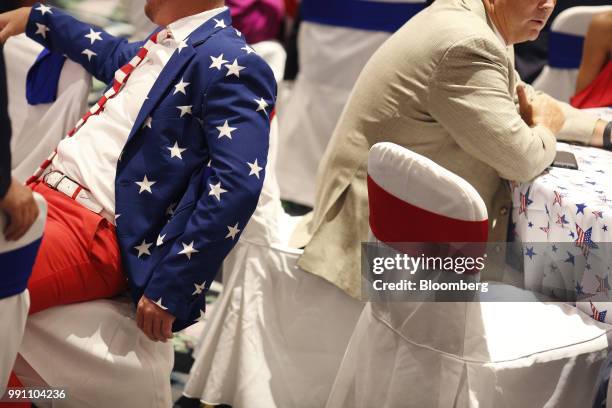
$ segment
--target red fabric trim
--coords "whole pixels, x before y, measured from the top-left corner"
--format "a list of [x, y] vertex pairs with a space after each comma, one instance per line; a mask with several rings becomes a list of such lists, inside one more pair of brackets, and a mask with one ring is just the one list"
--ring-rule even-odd
[[[142, 60], [147, 55], [148, 51], [149, 50], [143, 47], [137, 52], [137, 56]], [[153, 42], [157, 42], [157, 33], [154, 37]], [[133, 68], [130, 64], [129, 66], [133, 69], [134, 67]], [[127, 73], [125, 70], [123, 71]], [[131, 68], [130, 71], [131, 73]]]
[[455, 219], [431, 212], [408, 203], [390, 194], [377, 184], [372, 178], [368, 175], [369, 213], [369, 221], [372, 232], [379, 240], [386, 243], [405, 242], [486, 242], [488, 237], [488, 220], [474, 221], [467, 221]]
[[83, 188], [79, 185], [75, 190], [75, 191], [71, 197], [71, 199], [76, 200], [76, 196], [77, 197], [79, 193]]
[[286, 11], [289, 16], [294, 19], [297, 17], [299, 5], [299, 1], [297, 0], [284, 0]]

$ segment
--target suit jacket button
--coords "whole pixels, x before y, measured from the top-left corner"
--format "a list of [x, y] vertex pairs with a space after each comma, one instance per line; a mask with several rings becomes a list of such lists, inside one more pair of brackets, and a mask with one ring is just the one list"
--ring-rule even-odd
[[503, 215], [507, 215], [508, 213], [508, 209], [506, 207], [502, 207], [500, 210], [500, 214]]

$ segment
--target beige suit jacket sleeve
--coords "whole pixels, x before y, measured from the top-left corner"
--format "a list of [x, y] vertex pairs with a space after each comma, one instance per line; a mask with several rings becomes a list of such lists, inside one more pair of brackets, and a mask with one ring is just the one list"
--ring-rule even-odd
[[522, 119], [517, 110], [510, 90], [514, 82], [514, 71], [503, 49], [489, 39], [474, 37], [459, 41], [447, 50], [431, 78], [430, 89], [429, 109], [434, 119], [443, 126], [462, 149], [497, 170], [501, 177], [512, 180], [527, 181], [537, 176], [553, 161], [556, 150], [556, 139], [551, 131], [541, 126], [530, 128]]
[[[565, 123], [561, 130], [557, 135], [557, 139], [563, 141], [568, 141], [579, 142], [585, 144], [589, 144], [597, 121], [597, 118], [579, 110], [566, 103], [557, 100], [562, 110], [565, 117]], [[535, 91], [532, 86], [523, 82], [518, 74], [515, 70], [516, 82], [525, 86], [528, 95], [542, 92], [539, 91]], [[518, 107], [518, 98], [515, 98], [515, 102]]]

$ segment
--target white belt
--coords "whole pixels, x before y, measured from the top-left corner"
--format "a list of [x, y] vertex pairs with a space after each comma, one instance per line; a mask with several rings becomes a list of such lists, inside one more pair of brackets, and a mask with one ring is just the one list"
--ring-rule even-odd
[[79, 184], [72, 180], [62, 173], [58, 171], [52, 171], [45, 175], [43, 179], [48, 186], [66, 195], [93, 212], [99, 214], [103, 208], [92, 196], [90, 192], [84, 188]]

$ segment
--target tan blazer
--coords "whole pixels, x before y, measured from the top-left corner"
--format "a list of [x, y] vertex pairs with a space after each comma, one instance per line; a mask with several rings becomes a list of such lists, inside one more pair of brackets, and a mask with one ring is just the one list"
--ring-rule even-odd
[[[321, 164], [317, 178], [317, 196], [312, 218], [308, 224], [298, 227], [308, 243], [298, 265], [303, 269], [330, 281], [354, 297], [360, 297], [360, 243], [368, 238], [368, 211], [366, 177], [367, 153], [373, 144], [385, 141], [396, 143], [427, 157], [469, 181], [481, 195], [489, 211], [490, 241], [505, 241], [511, 200], [505, 179], [525, 182], [539, 175], [553, 160], [557, 143], [552, 132], [542, 126], [529, 128], [519, 116], [515, 89], [520, 80], [514, 69], [513, 48], [505, 46], [487, 17], [482, 0], [438, 0], [413, 18], [380, 47], [364, 68], [336, 128]], [[566, 123], [558, 138], [587, 143], [597, 122], [565, 104]]]

